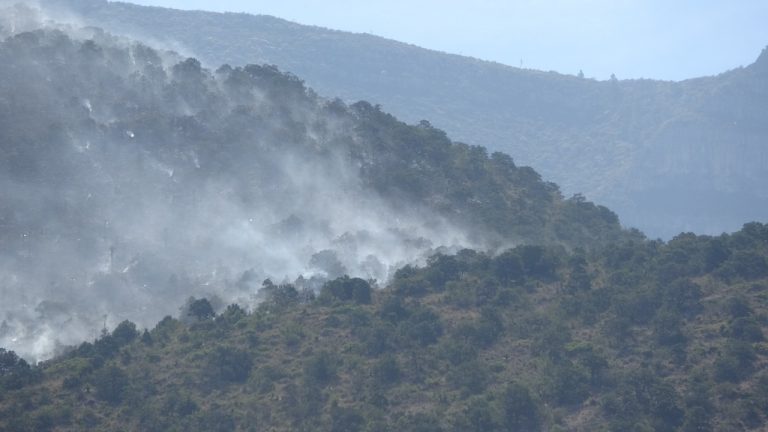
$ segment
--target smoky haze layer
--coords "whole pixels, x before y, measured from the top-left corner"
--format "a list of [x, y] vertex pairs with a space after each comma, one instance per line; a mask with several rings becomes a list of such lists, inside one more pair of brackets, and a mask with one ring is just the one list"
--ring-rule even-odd
[[2, 145], [0, 163], [0, 297], [0, 345], [37, 360], [51, 356], [60, 344], [71, 344], [95, 336], [100, 328], [128, 318], [146, 326], [173, 312], [191, 295], [217, 297], [223, 302], [252, 303], [262, 280], [291, 281], [300, 276], [314, 283], [347, 274], [384, 281], [396, 267], [423, 259], [438, 248], [472, 244], [464, 234], [433, 213], [415, 206], [395, 208], [367, 190], [350, 155], [356, 145], [353, 131], [295, 78], [267, 66], [209, 72], [192, 59], [185, 61], [138, 44], [119, 41], [95, 30], [84, 40], [58, 30], [41, 30], [13, 35], [0, 45], [0, 141]]

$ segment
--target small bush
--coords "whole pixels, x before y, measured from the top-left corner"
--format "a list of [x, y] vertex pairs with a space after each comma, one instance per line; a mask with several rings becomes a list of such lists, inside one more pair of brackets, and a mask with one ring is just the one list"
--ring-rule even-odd
[[250, 354], [244, 351], [235, 348], [218, 346], [208, 357], [206, 371], [209, 378], [215, 382], [234, 383], [241, 383], [246, 381], [250, 374], [253, 364]]
[[338, 366], [336, 357], [326, 351], [322, 351], [310, 357], [306, 362], [304, 368], [304, 376], [305, 382], [322, 386], [326, 385], [336, 378], [336, 374]]
[[92, 379], [95, 389], [97, 397], [102, 400], [111, 404], [120, 404], [124, 398], [129, 382], [128, 377], [123, 370], [116, 366], [112, 365], [103, 368], [94, 373]]

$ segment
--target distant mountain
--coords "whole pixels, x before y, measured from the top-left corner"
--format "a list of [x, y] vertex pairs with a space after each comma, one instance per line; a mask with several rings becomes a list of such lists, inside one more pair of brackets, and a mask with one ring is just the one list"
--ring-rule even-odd
[[339, 96], [349, 101], [369, 100], [411, 123], [425, 118], [458, 140], [510, 153], [519, 164], [531, 165], [570, 194], [579, 192], [617, 211], [625, 225], [639, 227], [653, 237], [668, 238], [680, 231], [715, 233], [737, 229], [745, 220], [768, 220], [768, 146], [768, 55], [764, 52], [754, 64], [715, 76], [676, 82], [629, 80], [596, 81], [548, 72], [520, 69], [460, 56], [437, 52], [365, 34], [354, 34], [296, 24], [273, 17], [171, 10], [98, 0], [44, 0], [73, 11], [86, 22], [116, 32], [184, 48], [209, 65], [269, 63], [299, 75], [321, 94]]
[[[0, 306], [0, 344], [32, 357], [46, 358], [61, 344], [91, 336], [108, 321], [130, 318], [144, 324], [160, 318], [190, 295], [218, 296], [222, 301], [252, 304], [262, 280], [302, 280], [309, 291], [328, 278], [347, 274], [384, 282], [403, 264], [424, 262], [433, 253], [469, 247], [492, 250], [520, 243], [589, 248], [643, 235], [621, 229], [615, 214], [580, 197], [565, 199], [555, 184], [544, 182], [532, 168], [517, 166], [509, 156], [454, 142], [427, 122], [409, 126], [365, 101], [351, 104], [320, 98], [297, 77], [268, 66], [222, 67], [214, 72], [189, 59], [107, 34], [102, 29], [61, 28], [19, 32], [0, 43], [0, 156], [0, 274], [4, 299]], [[40, 18], [33, 9], [19, 7], [13, 27], [32, 26]]]

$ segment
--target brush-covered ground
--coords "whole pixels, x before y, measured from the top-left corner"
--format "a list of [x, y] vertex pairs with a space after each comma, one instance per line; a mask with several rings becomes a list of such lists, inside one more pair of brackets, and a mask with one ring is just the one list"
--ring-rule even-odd
[[437, 255], [424, 268], [404, 267], [387, 287], [377, 288], [375, 282], [345, 277], [327, 283], [318, 294], [264, 281], [262, 304], [250, 313], [233, 304], [216, 314], [207, 299], [190, 299], [178, 318], [168, 317], [146, 332], [127, 321], [92, 343], [85, 343], [62, 356], [33, 368], [5, 350], [0, 357], [0, 429], [11, 431], [71, 430], [212, 431], [247, 430], [294, 431], [538, 431], [704, 431], [765, 430], [768, 407], [768, 345], [763, 337], [768, 320], [768, 226], [752, 222], [737, 233], [715, 237], [682, 234], [668, 243], [643, 241], [614, 244], [597, 252], [567, 251], [556, 247], [520, 246], [493, 257], [467, 249], [453, 256]]

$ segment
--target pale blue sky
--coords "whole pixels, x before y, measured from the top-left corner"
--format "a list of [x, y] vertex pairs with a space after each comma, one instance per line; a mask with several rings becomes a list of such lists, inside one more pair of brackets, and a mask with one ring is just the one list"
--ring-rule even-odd
[[319, 1], [297, 0], [130, 0], [134, 3], [186, 9], [243, 12], [272, 15], [301, 23], [355, 32], [365, 32], [447, 52], [457, 53], [519, 66], [522, 59], [524, 67], [574, 74], [581, 69], [589, 77], [604, 79], [614, 73], [620, 78], [637, 78], [680, 79], [717, 73], [751, 63], [768, 43], [768, 0], [456, 0], [327, 0]]

